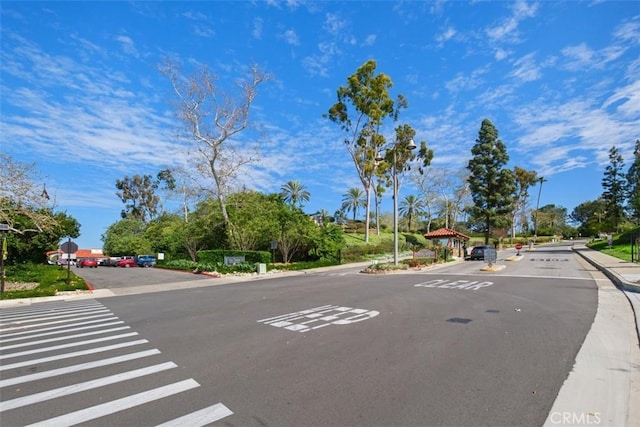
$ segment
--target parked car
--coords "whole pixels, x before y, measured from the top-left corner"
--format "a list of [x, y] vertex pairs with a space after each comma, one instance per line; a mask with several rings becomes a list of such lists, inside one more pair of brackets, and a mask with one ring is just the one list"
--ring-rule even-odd
[[98, 261], [94, 258], [85, 258], [77, 262], [77, 267], [82, 268], [86, 267], [91, 268], [97, 268], [98, 266]]
[[116, 262], [118, 263], [114, 264], [118, 267], [126, 267], [124, 268], [136, 267], [136, 262], [132, 259], [128, 258], [126, 259], [122, 259]]
[[474, 246], [471, 250], [469, 258], [469, 260], [484, 260], [484, 256], [486, 248], [487, 249], [492, 249], [494, 248], [490, 245], [477, 245], [479, 246]]
[[137, 257], [136, 262], [139, 267], [152, 267], [156, 265], [156, 259], [154, 256], [148, 255], [141, 255]]

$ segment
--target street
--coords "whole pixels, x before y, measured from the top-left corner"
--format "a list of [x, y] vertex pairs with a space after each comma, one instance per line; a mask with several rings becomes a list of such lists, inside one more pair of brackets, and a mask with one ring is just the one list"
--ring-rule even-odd
[[[380, 275], [360, 274], [358, 268], [351, 267], [216, 286], [103, 298], [95, 300], [35, 304], [27, 307], [1, 309], [1, 424], [9, 426], [43, 422], [48, 425], [68, 425], [72, 419], [87, 425], [158, 425], [169, 421], [176, 425], [204, 425], [211, 422], [235, 426], [381, 426], [542, 425], [594, 319], [597, 306], [597, 287], [569, 247], [559, 245], [524, 253], [520, 261], [497, 260], [506, 267], [500, 272], [481, 272], [482, 261], [461, 262], [431, 270]], [[92, 381], [82, 392], [16, 400]], [[73, 369], [61, 376], [42, 373], [85, 363], [105, 364], [99, 368]], [[203, 423], [175, 421], [195, 414], [201, 417]], [[100, 326], [75, 332], [65, 331], [89, 325]], [[89, 331], [103, 331], [93, 336], [82, 335]], [[114, 347], [90, 353], [93, 348]]]

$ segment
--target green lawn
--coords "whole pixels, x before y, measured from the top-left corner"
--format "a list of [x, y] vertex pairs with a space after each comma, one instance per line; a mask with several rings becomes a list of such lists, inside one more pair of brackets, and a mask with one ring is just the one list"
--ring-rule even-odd
[[71, 270], [55, 265], [27, 264], [6, 265], [5, 287], [0, 299], [6, 299], [25, 298], [47, 296], [53, 296], [60, 291], [88, 290], [85, 280], [79, 277]]

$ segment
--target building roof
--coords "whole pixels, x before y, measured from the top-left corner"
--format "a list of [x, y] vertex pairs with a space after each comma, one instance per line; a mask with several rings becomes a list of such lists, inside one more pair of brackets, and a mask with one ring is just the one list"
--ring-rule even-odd
[[106, 257], [103, 253], [101, 249], [79, 249], [76, 253], [76, 257], [79, 258], [104, 258]]
[[468, 240], [471, 238], [464, 234], [451, 229], [445, 228], [441, 228], [425, 234], [424, 233], [424, 237], [428, 239], [445, 238], [457, 238], [463, 240]]

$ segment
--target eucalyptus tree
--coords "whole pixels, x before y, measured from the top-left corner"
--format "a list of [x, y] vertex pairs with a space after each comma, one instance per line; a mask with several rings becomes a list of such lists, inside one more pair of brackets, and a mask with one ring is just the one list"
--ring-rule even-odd
[[343, 196], [341, 210], [345, 212], [353, 212], [353, 221], [355, 222], [357, 215], [359, 209], [367, 206], [366, 201], [365, 194], [360, 188], [354, 187], [348, 190]]
[[636, 140], [633, 155], [633, 162], [630, 166], [626, 175], [627, 184], [626, 189], [627, 210], [636, 225], [640, 225], [640, 139]]
[[11, 232], [19, 234], [47, 232], [53, 230], [60, 225], [51, 211], [50, 199], [36, 169], [36, 163], [22, 163], [5, 154], [0, 151], [0, 199], [0, 223], [6, 224]]
[[518, 215], [521, 219], [521, 225], [524, 227], [526, 223], [526, 216], [529, 194], [529, 189], [539, 182], [539, 178], [536, 171], [528, 171], [515, 165], [514, 169], [515, 183], [515, 188], [513, 196], [514, 206], [511, 217], [511, 239], [515, 236]]
[[175, 189], [175, 181], [171, 172], [168, 168], [159, 172], [155, 178], [150, 175], [135, 175], [131, 177], [125, 176], [123, 180], [117, 179], [115, 185], [117, 190], [116, 194], [126, 206], [121, 212], [121, 218], [132, 218], [137, 219], [146, 223], [151, 220], [157, 217], [161, 204], [161, 200], [157, 192], [161, 184], [165, 182], [165, 188], [171, 190]]
[[373, 181], [376, 171], [376, 158], [386, 141], [380, 133], [380, 128], [386, 119], [397, 120], [400, 110], [407, 107], [407, 102], [403, 95], [398, 95], [395, 101], [390, 97], [389, 90], [393, 85], [391, 78], [383, 73], [376, 74], [376, 61], [369, 60], [357, 69], [356, 73], [348, 77], [346, 85], [338, 87], [337, 94], [337, 101], [324, 116], [340, 126], [345, 133], [344, 143], [352, 159], [358, 175], [363, 187], [366, 199], [366, 215], [365, 242], [369, 241], [370, 204]]
[[492, 227], [503, 227], [505, 216], [512, 212], [514, 203], [513, 196], [515, 189], [515, 178], [513, 172], [505, 167], [509, 159], [505, 145], [498, 137], [498, 131], [490, 120], [483, 119], [476, 142], [471, 151], [472, 157], [469, 161], [467, 167], [470, 172], [468, 181], [474, 205], [470, 209], [475, 220], [481, 221], [484, 228], [485, 244], [489, 244], [489, 238]]
[[281, 186], [281, 192], [280, 194], [284, 201], [295, 207], [296, 205], [300, 208], [302, 208], [304, 203], [310, 201], [310, 193], [306, 190], [305, 186], [298, 181], [288, 181], [287, 183]]
[[249, 113], [257, 94], [258, 87], [272, 78], [256, 65], [249, 66], [247, 78], [237, 80], [239, 88], [237, 92], [221, 90], [218, 76], [211, 74], [207, 66], [200, 66], [193, 75], [183, 76], [176, 62], [166, 59], [159, 69], [169, 80], [176, 97], [175, 107], [177, 116], [184, 124], [183, 137], [194, 144], [193, 156], [189, 160], [193, 172], [213, 181], [213, 187], [203, 187], [216, 201], [223, 219], [227, 236], [234, 244], [235, 239], [234, 228], [227, 211], [226, 199], [233, 187], [233, 182], [241, 167], [258, 160], [257, 147], [251, 147], [246, 144], [241, 145], [233, 138], [249, 126]]
[[395, 128], [395, 136], [393, 145], [386, 150], [384, 157], [380, 155], [377, 158], [376, 175], [383, 178], [388, 186], [392, 187], [392, 193], [395, 197], [399, 197], [400, 186], [407, 172], [414, 170], [419, 174], [423, 174], [428, 170], [434, 154], [432, 149], [428, 148], [426, 141], [420, 141], [419, 147], [415, 145], [414, 138], [416, 134], [415, 130], [408, 124], [402, 124]]
[[626, 178], [623, 171], [624, 167], [624, 161], [622, 156], [617, 148], [614, 145], [609, 151], [609, 159], [610, 163], [606, 166], [602, 182], [602, 186], [604, 190], [601, 196], [605, 203], [607, 215], [607, 218], [610, 219], [617, 232], [619, 227], [620, 222], [624, 217], [624, 209], [623, 207], [625, 198], [626, 182]]

